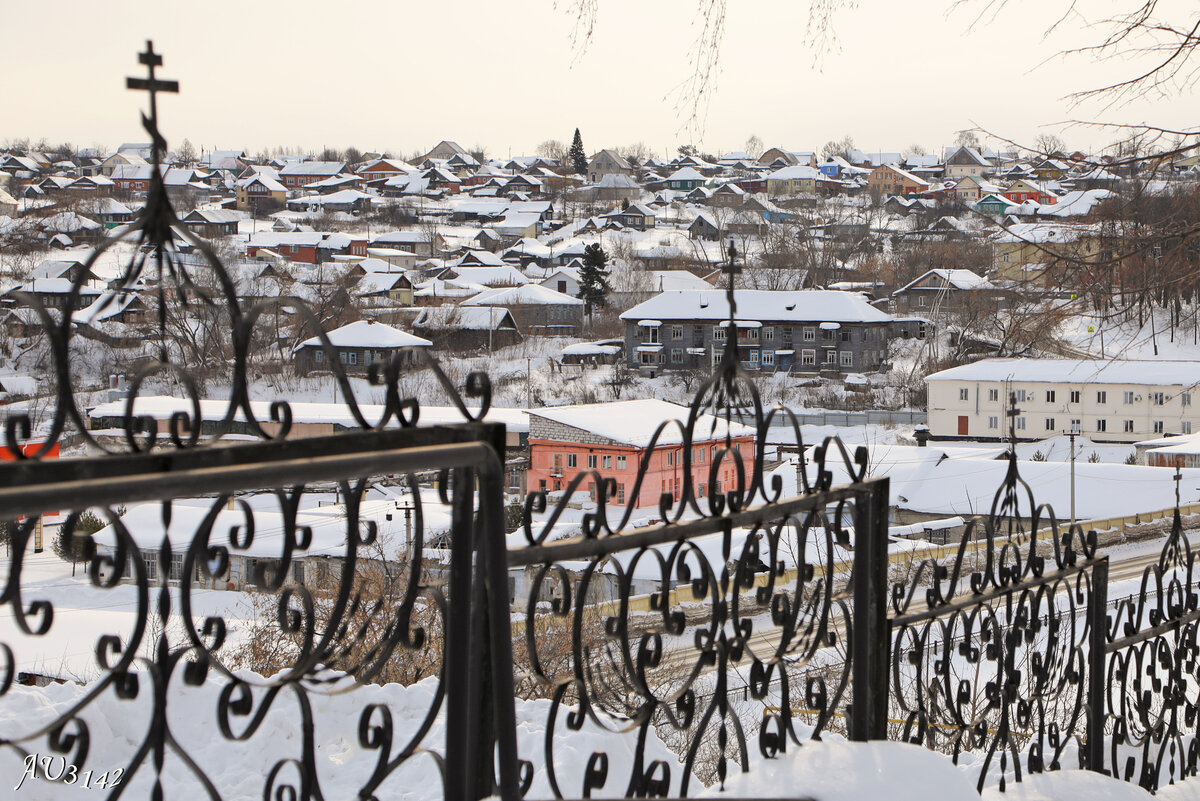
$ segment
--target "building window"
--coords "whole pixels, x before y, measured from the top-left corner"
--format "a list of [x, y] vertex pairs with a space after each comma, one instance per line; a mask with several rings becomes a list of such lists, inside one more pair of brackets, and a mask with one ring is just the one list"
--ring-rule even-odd
[[1162, 434], [1164, 431], [1164, 424], [1162, 420], [1157, 420], [1153, 422], [1153, 433], [1158, 434]]
[[813, 366], [816, 364], [815, 355], [815, 350], [802, 350], [801, 357], [801, 364], [807, 366]]
[[613, 465], [613, 459], [612, 455], [602, 455], [602, 467], [605, 469], [611, 469]]
[[702, 498], [706, 497], [706, 493], [707, 487], [705, 482], [700, 482], [698, 489], [698, 497]]
[[567, 466], [570, 468], [577, 468], [577, 454], [569, 453], [567, 456]]
[[988, 429], [998, 429], [998, 416], [988, 416]]
[[1191, 393], [1185, 392], [1180, 394], [1181, 406], [1191, 406]]
[[838, 360], [838, 352], [833, 350], [829, 350], [826, 354], [826, 364], [836, 364]]
[[815, 329], [811, 327], [804, 327], [803, 330], [803, 341], [815, 341]]
[[965, 401], [969, 400], [969, 388], [959, 388], [959, 401]]
[[1015, 418], [1015, 426], [1016, 430], [1025, 430], [1026, 426], [1026, 420], [1024, 416], [1019, 416]]
[[767, 327], [762, 330], [762, 339], [765, 341], [774, 341], [775, 332], [773, 327]]
[[775, 362], [775, 355], [774, 351], [762, 351], [762, 365], [774, 366]]
[[1123, 429], [1124, 433], [1134, 433], [1134, 421], [1130, 419], [1123, 420]]
[[999, 402], [999, 389], [993, 388], [988, 390], [988, 400], [991, 402]]
[[1026, 400], [1026, 393], [1024, 389], [1018, 389], [1013, 391], [1012, 395], [1013, 394], [1015, 398], [1015, 402], [1020, 403], [1024, 403]]
[[645, 342], [652, 344], [658, 344], [660, 341], [660, 331], [658, 327], [646, 327], [646, 335]]
[[675, 364], [679, 364], [683, 362], [683, 349], [679, 348], [671, 348], [671, 362]]
[[1155, 392], [1150, 394], [1151, 396], [1153, 405], [1161, 406], [1165, 404], [1165, 394], [1162, 392]]
[[1106, 432], [1106, 419], [1101, 418], [1096, 420], [1096, 426], [1095, 430], [1098, 432]]
[[296, 583], [302, 584], [305, 578], [304, 561], [294, 561], [292, 566], [293, 578]]
[[1055, 431], [1055, 418], [1045, 418], [1045, 429], [1048, 431]]
[[587, 454], [587, 465], [588, 469], [597, 469], [597, 454]]
[[1073, 418], [1070, 422], [1070, 431], [1078, 433], [1081, 429], [1081, 420], [1077, 418]]
[[625, 485], [622, 483], [617, 483], [617, 504], [624, 504], [625, 500]]
[[626, 469], [626, 455], [618, 455], [616, 458], [616, 463], [617, 469], [622, 470]]
[[1098, 404], [1104, 404], [1107, 402], [1107, 398], [1106, 391], [1097, 391], [1096, 396], [1096, 400]]
[[677, 340], [682, 339], [684, 335], [682, 326], [672, 326], [672, 338]]
[[324, 354], [323, 350], [317, 348], [314, 353], [314, 361], [319, 364], [324, 363]]
[[1124, 403], [1128, 405], [1134, 403], [1135, 393], [1132, 391], [1124, 391]]
[[179, 581], [183, 575], [183, 553], [172, 554], [169, 576], [169, 580], [174, 581]]
[[1189, 436], [1192, 432], [1192, 425], [1191, 421], [1183, 421], [1181, 424], [1181, 433]]
[[1055, 402], [1055, 390], [1046, 390], [1046, 402], [1051, 403]]
[[727, 337], [727, 331], [725, 327], [719, 325], [714, 327], [713, 337], [715, 341], [725, 341]]
[[1081, 392], [1078, 390], [1070, 390], [1070, 403], [1079, 403], [1080, 401]]

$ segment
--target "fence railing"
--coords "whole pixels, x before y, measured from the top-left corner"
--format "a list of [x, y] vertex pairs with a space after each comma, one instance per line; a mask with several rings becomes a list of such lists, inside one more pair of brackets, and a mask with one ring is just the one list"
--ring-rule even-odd
[[[368, 421], [317, 315], [299, 298], [280, 298], [245, 307], [219, 259], [178, 223], [157, 170], [164, 148], [153, 103], [146, 121], [155, 163], [147, 205], [123, 236], [131, 255], [113, 285], [158, 304], [157, 357], [138, 361], [120, 425], [124, 446], [92, 438], [78, 405], [71, 321], [50, 313], [35, 295], [19, 296], [40, 320], [56, 384], [55, 407], [40, 432], [22, 415], [7, 419], [4, 446], [17, 461], [0, 465], [0, 517], [9, 545], [0, 592], [10, 620], [0, 646], [0, 756], [33, 765], [30, 780], [53, 781], [53, 762], [83, 772], [120, 769], [125, 797], [245, 798], [368, 798], [399, 794], [443, 799], [686, 796], [827, 733], [859, 740], [898, 738], [975, 761], [979, 786], [1021, 780], [1027, 773], [1081, 766], [1154, 788], [1196, 774], [1200, 701], [1200, 606], [1194, 559], [1177, 510], [1160, 558], [1143, 571], [1137, 590], [1109, 606], [1109, 559], [1096, 551], [1096, 532], [1063, 526], [1021, 478], [1014, 453], [988, 513], [971, 521], [957, 543], [902, 564], [888, 554], [888, 478], [868, 478], [867, 452], [826, 438], [799, 467], [769, 472], [764, 448], [771, 429], [784, 424], [802, 447], [802, 417], [764, 404], [733, 346], [676, 421], [662, 422], [642, 449], [630, 500], [653, 492], [649, 467], [663, 447], [681, 455], [682, 484], [659, 497], [656, 526], [637, 526], [635, 504], [617, 505], [618, 484], [599, 470], [578, 471], [550, 507], [546, 492], [530, 492], [516, 528], [503, 507], [504, 426], [486, 423], [491, 385], [482, 373], [456, 388], [433, 359], [406, 352], [372, 366], [367, 378], [387, 393], [381, 418]], [[258, 320], [283, 307], [302, 337], [317, 336], [357, 430], [322, 438], [291, 438], [291, 403], [281, 397], [259, 421], [249, 395]], [[86, 566], [86, 609], [123, 608], [119, 621], [89, 617], [81, 627], [33, 562], [41, 516], [60, 512], [63, 555]], [[80, 632], [89, 678], [51, 704], [28, 703], [17, 684], [57, 636], [79, 644]], [[458, 425], [419, 426], [420, 402], [402, 391], [406, 371], [426, 370], [463, 415]], [[138, 396], [151, 386], [171, 386], [190, 402], [160, 436], [157, 421], [136, 416]], [[201, 436], [199, 381], [227, 379], [227, 412]], [[235, 573], [249, 578], [248, 613], [213, 605]], [[79, 437], [99, 455], [61, 461], [50, 457], [66, 437]], [[173, 88], [153, 74], [162, 59], [148, 47], [149, 77], [130, 84], [155, 93]], [[73, 284], [71, 307], [110, 242], [98, 248]], [[726, 266], [731, 326], [736, 319], [736, 253]], [[116, 720], [143, 727], [135, 738], [102, 736]], [[204, 262], [178, 260], [175, 240], [191, 242]], [[692, 464], [693, 443], [715, 443], [704, 464]], [[177, 336], [202, 332], [207, 347], [189, 351]], [[572, 500], [595, 491], [595, 506], [579, 514]], [[531, 579], [520, 597], [509, 592], [516, 573]], [[331, 506], [314, 497], [332, 482], [338, 490]], [[432, 489], [416, 479], [431, 470], [440, 477]]]

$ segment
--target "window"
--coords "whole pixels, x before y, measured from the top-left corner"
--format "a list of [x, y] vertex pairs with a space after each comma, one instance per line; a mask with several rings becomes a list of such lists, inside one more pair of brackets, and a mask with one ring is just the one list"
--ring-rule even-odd
[[1107, 402], [1107, 398], [1106, 391], [1097, 391], [1096, 396], [1096, 400], [1098, 404], [1104, 404]]
[[683, 356], [683, 348], [671, 348], [671, 362], [675, 364], [681, 363], [684, 361]]
[[605, 469], [611, 469], [613, 465], [613, 459], [612, 455], [602, 455], [602, 467]]
[[142, 557], [145, 569], [147, 579], [152, 581], [157, 580], [158, 572], [157, 552], [143, 552]]
[[1079, 390], [1070, 390], [1069, 403], [1079, 403], [1081, 394]]
[[1151, 397], [1153, 405], [1161, 406], [1165, 404], [1165, 394], [1162, 392], [1155, 392], [1151, 393]]
[[587, 465], [588, 469], [597, 469], [597, 454], [587, 454]]
[[315, 350], [314, 357], [314, 361], [319, 364], [324, 362], [324, 351], [319, 348]]
[[988, 416], [988, 429], [998, 429], [998, 416]]
[[1015, 426], [1016, 430], [1025, 430], [1026, 426], [1026, 420], [1024, 416], [1019, 416], [1015, 418]]
[[853, 366], [853, 351], [840, 351], [840, 366]]
[[625, 487], [623, 483], [617, 483], [617, 504], [624, 504], [625, 500]]
[[999, 399], [999, 389], [993, 388], [988, 390], [988, 400], [992, 402], [997, 402]]
[[833, 350], [829, 350], [826, 354], [826, 364], [836, 364], [838, 359], [838, 352]]
[[1192, 425], [1191, 421], [1183, 421], [1181, 424], [1181, 433], [1189, 436], [1192, 432]]
[[1020, 403], [1024, 403], [1026, 400], [1026, 393], [1024, 389], [1017, 389], [1012, 393], [1015, 397], [1015, 402]]
[[811, 327], [804, 327], [803, 330], [803, 341], [815, 341], [815, 329]]
[[340, 355], [344, 363], [348, 365], [357, 365], [358, 361], [358, 355], [357, 351], [343, 351]]
[[1070, 431], [1078, 433], [1081, 429], [1081, 420], [1077, 418], [1073, 418], [1070, 422]]
[[616, 458], [616, 463], [617, 469], [622, 470], [626, 468], [626, 455], [618, 455]]
[[567, 466], [571, 468], [577, 468], [577, 454], [571, 453], [567, 455]]
[[645, 342], [652, 344], [658, 344], [660, 341], [660, 329], [657, 327], [646, 327], [646, 335]]
[[1185, 392], [1180, 395], [1181, 406], [1191, 406], [1191, 393]]
[[1106, 420], [1102, 418], [1097, 420], [1095, 430], [1098, 432], [1106, 432]]
[[772, 366], [775, 364], [775, 351], [762, 351], [762, 364]]
[[1135, 393], [1132, 391], [1124, 391], [1124, 403], [1128, 405], [1134, 403]]
[[697, 462], [703, 462], [705, 459], [705, 448], [701, 446], [693, 449], [693, 459]]
[[672, 326], [672, 339], [682, 339], [684, 335], [683, 328], [682, 326]]
[[1055, 418], [1045, 418], [1045, 430], [1050, 431], [1055, 431]]
[[801, 355], [801, 364], [804, 365], [811, 366], [815, 365], [815, 350], [802, 350]]
[[183, 575], [183, 553], [176, 554], [172, 553], [169, 576], [169, 580], [174, 581], [179, 581]]
[[959, 388], [959, 401], [965, 401], [969, 400], [969, 388]]
[[1047, 390], [1045, 394], [1045, 398], [1047, 403], [1055, 403], [1055, 390]]
[[544, 492], [547, 488], [547, 483], [545, 479], [539, 479], [539, 489]]
[[851, 332], [848, 330], [842, 330], [840, 333], [840, 340], [843, 342], [851, 342]]
[[1164, 424], [1162, 420], [1157, 420], [1153, 422], [1153, 433], [1158, 434], [1162, 434], [1164, 431]]
[[303, 583], [305, 578], [304, 561], [294, 561], [292, 566], [293, 578], [296, 583]]
[[773, 327], [767, 327], [762, 330], [762, 339], [765, 341], [774, 341], [775, 331]]
[[698, 497], [702, 498], [706, 496], [706, 491], [707, 487], [705, 482], [700, 482], [698, 490]]
[[722, 326], [714, 326], [714, 340], [719, 341], [725, 341], [727, 333], [726, 328]]
[[1134, 433], [1134, 421], [1130, 419], [1123, 420], [1123, 429], [1124, 433]]

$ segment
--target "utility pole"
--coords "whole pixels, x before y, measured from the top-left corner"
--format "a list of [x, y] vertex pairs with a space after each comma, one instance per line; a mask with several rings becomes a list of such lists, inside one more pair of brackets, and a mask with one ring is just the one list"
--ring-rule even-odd
[[1070, 523], [1073, 528], [1076, 522], [1076, 493], [1075, 470], [1076, 457], [1075, 440], [1079, 432], [1078, 426], [1073, 423], [1068, 434], [1070, 445]]
[[531, 396], [531, 357], [527, 357], [527, 369], [526, 392], [526, 403], [527, 409], [532, 407]]

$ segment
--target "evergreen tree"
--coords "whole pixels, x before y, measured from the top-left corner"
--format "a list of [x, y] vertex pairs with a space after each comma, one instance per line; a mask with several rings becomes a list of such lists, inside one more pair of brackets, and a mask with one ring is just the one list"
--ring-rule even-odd
[[573, 140], [568, 152], [568, 157], [572, 165], [574, 172], [581, 175], [586, 174], [587, 170], [587, 158], [580, 131], [577, 127], [575, 131]]
[[598, 242], [585, 247], [580, 273], [579, 288], [579, 296], [586, 302], [585, 311], [590, 316], [593, 308], [607, 306], [607, 296], [611, 290], [611, 286], [607, 283], [606, 271], [608, 256]]

